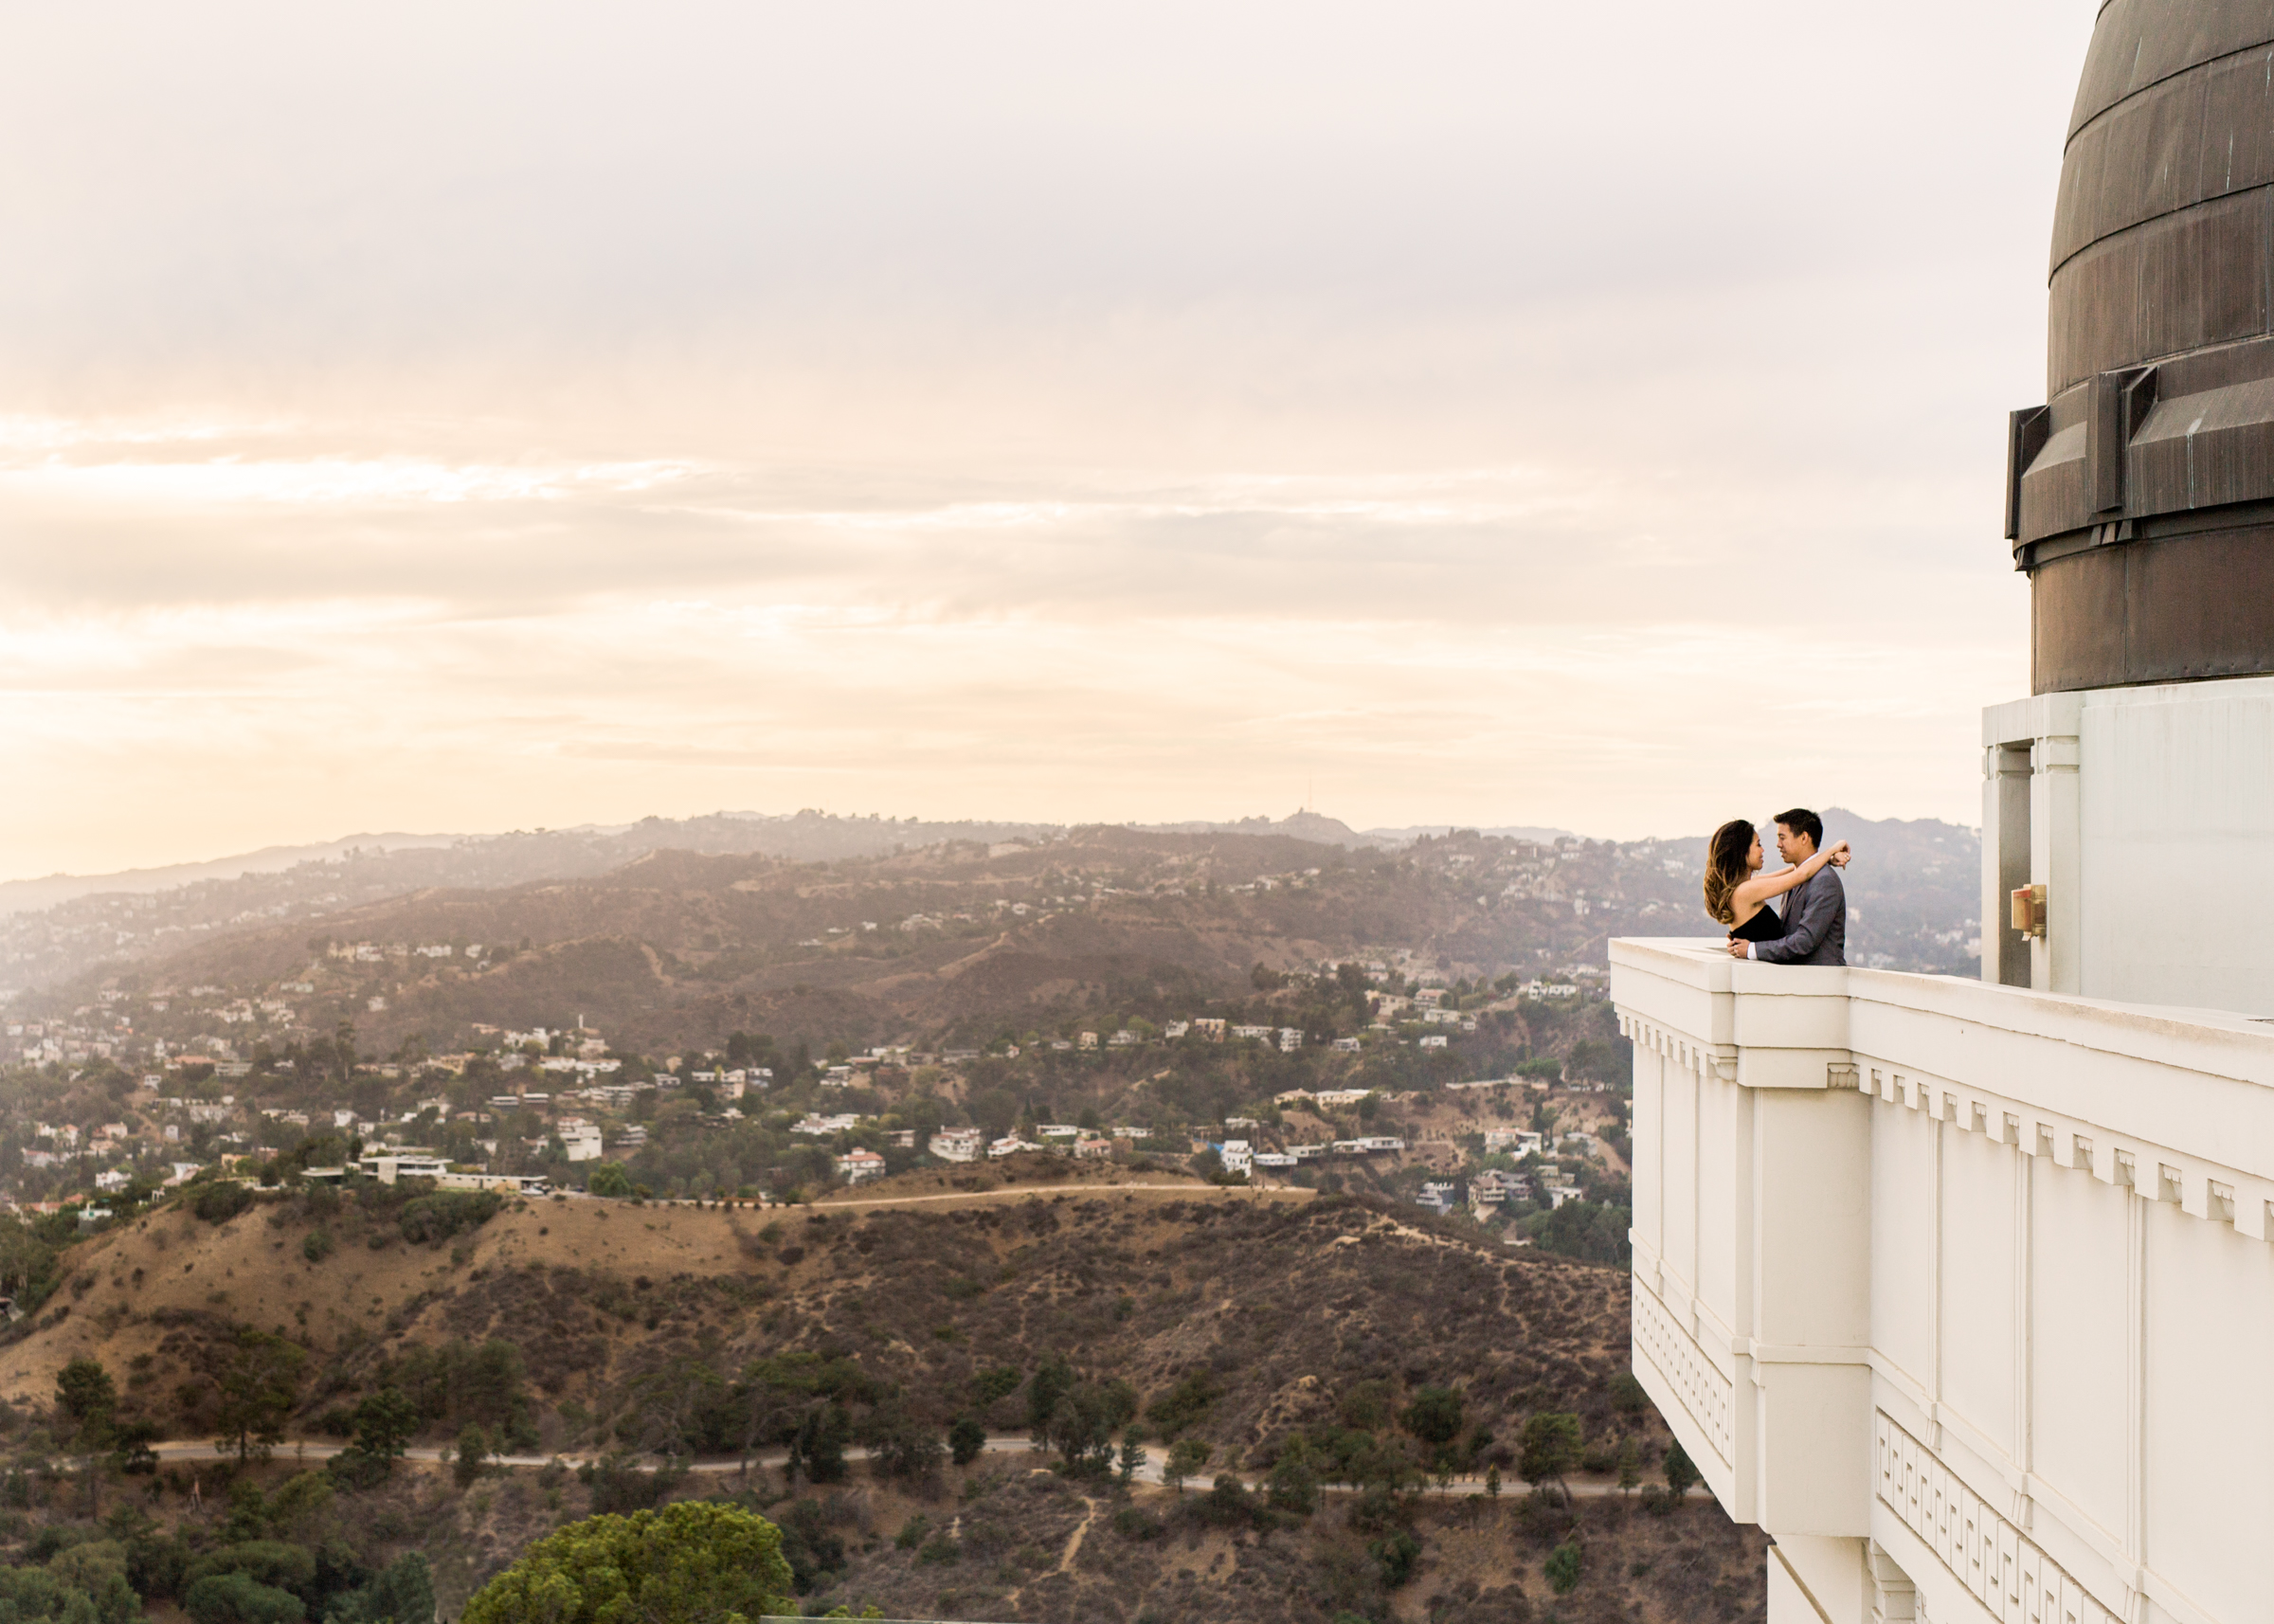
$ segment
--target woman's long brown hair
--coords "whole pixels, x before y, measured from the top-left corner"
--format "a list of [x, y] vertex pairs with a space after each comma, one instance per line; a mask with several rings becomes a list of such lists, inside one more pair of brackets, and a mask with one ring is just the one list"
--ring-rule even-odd
[[1755, 825], [1748, 820], [1735, 820], [1719, 826], [1709, 839], [1704, 885], [1705, 907], [1712, 918], [1725, 925], [1734, 925], [1733, 893], [1749, 875], [1747, 860], [1756, 834]]

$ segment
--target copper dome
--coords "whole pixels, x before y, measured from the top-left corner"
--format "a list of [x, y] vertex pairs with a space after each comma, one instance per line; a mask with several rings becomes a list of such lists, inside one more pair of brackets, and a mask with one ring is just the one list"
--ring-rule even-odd
[[2047, 404], [2012, 413], [2006, 532], [2032, 586], [2033, 690], [2043, 692], [2274, 671], [2274, 5], [2219, 0], [2108, 0], [2099, 14], [2069, 127], [2052, 237]]

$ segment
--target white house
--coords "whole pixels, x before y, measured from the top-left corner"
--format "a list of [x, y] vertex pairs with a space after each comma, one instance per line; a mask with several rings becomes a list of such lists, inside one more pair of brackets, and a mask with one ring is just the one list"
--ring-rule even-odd
[[884, 1176], [886, 1169], [885, 1160], [880, 1154], [867, 1149], [857, 1148], [836, 1158], [836, 1169], [849, 1183], [857, 1184]]
[[1226, 1172], [1236, 1174], [1248, 1173], [1252, 1168], [1254, 1152], [1252, 1142], [1242, 1139], [1231, 1139], [1223, 1142], [1218, 1152]]
[[927, 1146], [930, 1154], [944, 1161], [969, 1162], [979, 1159], [984, 1145], [984, 1135], [979, 1128], [947, 1128], [931, 1136]]

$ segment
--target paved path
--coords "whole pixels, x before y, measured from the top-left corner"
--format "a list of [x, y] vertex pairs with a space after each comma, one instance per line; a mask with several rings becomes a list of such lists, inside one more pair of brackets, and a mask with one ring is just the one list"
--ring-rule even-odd
[[[206, 1441], [168, 1441], [152, 1446], [162, 1462], [189, 1462], [232, 1458], [236, 1449]], [[316, 1463], [344, 1453], [344, 1446], [331, 1442], [289, 1440], [275, 1447], [271, 1458], [279, 1462]], [[1038, 1471], [1048, 1457], [1024, 1435], [998, 1435], [989, 1436], [984, 1449], [989, 1454], [1035, 1454]], [[599, 1460], [598, 1456], [566, 1453], [558, 1456], [511, 1455], [493, 1457], [493, 1465], [520, 1469], [541, 1469], [556, 1459], [572, 1468]], [[1441, 1490], [1432, 1479], [1423, 1491], [1454, 1499], [1486, 1492], [1485, 1479], [1480, 1476], [1456, 1476]], [[1567, 1483], [1574, 1497], [1601, 1497], [1620, 1492], [1614, 1479], [1574, 1475]], [[740, 1474], [746, 1470], [743, 1458], [697, 1459], [685, 1464], [690, 1472], [709, 1474]], [[1164, 1451], [1148, 1446], [1145, 1465], [1135, 1473], [1139, 1482], [1162, 1484]], [[749, 1468], [778, 1469], [786, 1462], [786, 1453], [773, 1450], [751, 1456], [747, 1463]], [[406, 1460], [434, 1463], [448, 1459], [448, 1453], [435, 1447], [406, 1450]], [[1522, 1480], [1509, 1477], [1504, 1485], [1504, 1494], [1513, 1496], [1525, 1492]], [[1205, 1469], [1189, 1482], [1204, 1489], [1219, 1472]], [[845, 1451], [848, 1461], [865, 1461], [870, 1455], [868, 1449], [856, 1447]], [[1236, 1473], [1250, 1489], [1261, 1486], [1261, 1474]], [[1351, 1493], [1345, 1486], [1325, 1488], [1327, 1494]], [[661, 1465], [658, 1457], [640, 1457], [643, 1464]]]

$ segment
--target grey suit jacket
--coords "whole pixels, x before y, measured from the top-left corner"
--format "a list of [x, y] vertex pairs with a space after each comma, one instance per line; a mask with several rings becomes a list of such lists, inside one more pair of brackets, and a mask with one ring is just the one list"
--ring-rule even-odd
[[1759, 962], [1844, 966], [1846, 910], [1844, 888], [1837, 870], [1828, 864], [1786, 896], [1783, 916], [1787, 922], [1785, 933], [1779, 939], [1755, 944], [1753, 955]]

